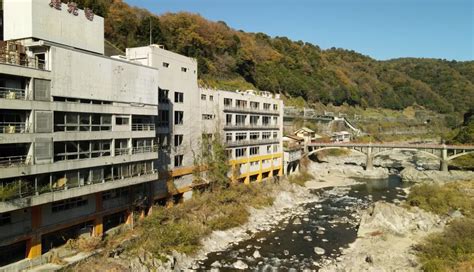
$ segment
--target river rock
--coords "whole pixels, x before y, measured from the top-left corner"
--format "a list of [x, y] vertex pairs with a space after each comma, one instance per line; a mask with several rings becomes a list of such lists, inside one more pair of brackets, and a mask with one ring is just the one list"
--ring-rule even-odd
[[253, 254], [253, 257], [256, 259], [261, 258], [261, 254], [260, 253], [258, 250], [255, 250]]
[[236, 269], [243, 270], [244, 270], [248, 269], [248, 265], [244, 262], [242, 260], [238, 260], [232, 264], [232, 267]]
[[218, 261], [216, 261], [212, 263], [211, 266], [211, 267], [218, 268], [222, 267], [222, 264]]
[[294, 225], [298, 225], [302, 224], [301, 219], [297, 217], [297, 218], [294, 219], [293, 222]]
[[326, 251], [322, 248], [318, 247], [314, 247], [314, 252], [319, 255], [323, 255], [325, 252]]
[[446, 172], [433, 170], [428, 170], [420, 171], [412, 167], [408, 167], [403, 169], [400, 174], [402, 178], [402, 181], [406, 182], [415, 183], [435, 183], [439, 184], [448, 182], [474, 180], [474, 172], [470, 171], [450, 171]]

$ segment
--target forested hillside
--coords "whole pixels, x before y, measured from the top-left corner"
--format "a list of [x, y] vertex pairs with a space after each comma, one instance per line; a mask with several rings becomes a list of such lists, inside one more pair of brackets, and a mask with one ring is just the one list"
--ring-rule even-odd
[[153, 43], [163, 44], [168, 49], [198, 59], [199, 65], [199, 74], [202, 84], [228, 89], [236, 89], [253, 88], [278, 92], [294, 97], [300, 96], [309, 102], [357, 105], [365, 107], [381, 107], [393, 109], [401, 109], [416, 103], [429, 109], [444, 113], [458, 112], [463, 113], [474, 107], [474, 61], [461, 62], [431, 59], [398, 59], [387, 61], [378, 61], [353, 51], [333, 48], [325, 51], [315, 45], [301, 41], [292, 41], [285, 37], [271, 37], [262, 33], [248, 33], [233, 29], [222, 22], [211, 22], [196, 14], [182, 13], [156, 16], [145, 10], [129, 6], [121, 0], [75, 0], [81, 4], [91, 7], [99, 14], [106, 18], [106, 39], [120, 49], [149, 44], [150, 20], [152, 25]]

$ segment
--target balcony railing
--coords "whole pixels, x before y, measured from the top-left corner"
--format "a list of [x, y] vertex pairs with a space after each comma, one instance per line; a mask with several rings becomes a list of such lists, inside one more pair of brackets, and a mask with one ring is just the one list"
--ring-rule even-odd
[[271, 124], [267, 125], [263, 125], [245, 124], [226, 124], [225, 127], [225, 129], [231, 129], [235, 130], [244, 129], [279, 129], [279, 125], [273, 125]]
[[31, 68], [41, 70], [48, 70], [45, 68], [47, 68], [44, 60], [36, 59], [37, 58], [23, 57], [18, 57], [18, 55], [17, 54], [13, 54], [3, 53], [4, 54], [0, 54], [0, 63], [10, 64], [15, 65]]
[[158, 152], [158, 145], [153, 145], [155, 146], [134, 147], [130, 148], [121, 148], [115, 149], [115, 156], [129, 155], [132, 154], [140, 154], [147, 153]]
[[241, 146], [258, 145], [270, 144], [279, 143], [279, 139], [252, 139], [250, 140], [244, 140], [236, 141], [226, 142], [226, 146], [229, 147]]
[[22, 122], [0, 122], [0, 134], [9, 134], [26, 133], [28, 132], [27, 128], [26, 123]]
[[278, 110], [268, 109], [254, 108], [250, 107], [236, 106], [225, 105], [224, 107], [224, 111], [229, 112], [233, 112], [252, 113], [256, 113], [267, 114], [278, 115], [279, 113], [279, 111]]
[[26, 97], [26, 93], [24, 89], [8, 88], [4, 87], [0, 87], [0, 99], [20, 100], [24, 100]]
[[27, 165], [30, 159], [30, 157], [26, 155], [22, 155], [20, 156], [16, 156], [0, 157], [0, 168], [15, 167], [13, 166]]
[[155, 131], [155, 124], [132, 124], [132, 131]]
[[156, 145], [152, 146], [136, 147], [134, 147], [132, 149], [132, 154], [139, 154], [146, 153], [157, 152], [158, 150], [158, 146]]

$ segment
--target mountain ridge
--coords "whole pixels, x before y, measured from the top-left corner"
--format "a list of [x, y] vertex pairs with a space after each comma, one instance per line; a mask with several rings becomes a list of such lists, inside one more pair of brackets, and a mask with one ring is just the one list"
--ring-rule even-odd
[[255, 89], [266, 90], [292, 97], [301, 97], [310, 103], [315, 102], [338, 105], [345, 104], [366, 107], [379, 107], [399, 110], [415, 104], [442, 113], [463, 113], [474, 107], [474, 61], [451, 61], [439, 59], [410, 57], [385, 60], [378, 60], [354, 51], [338, 48], [322, 49], [318, 46], [304, 41], [293, 41], [285, 37], [271, 37], [263, 33], [251, 33], [229, 27], [225, 22], [208, 20], [197, 14], [185, 12], [163, 14], [158, 16], [145, 9], [130, 6], [121, 0], [76, 0], [80, 5], [92, 7], [98, 14], [105, 17], [105, 38], [120, 49], [150, 44], [150, 24], [152, 28], [152, 43], [162, 44], [169, 50], [198, 59], [200, 84], [213, 87], [232, 90], [239, 89]]

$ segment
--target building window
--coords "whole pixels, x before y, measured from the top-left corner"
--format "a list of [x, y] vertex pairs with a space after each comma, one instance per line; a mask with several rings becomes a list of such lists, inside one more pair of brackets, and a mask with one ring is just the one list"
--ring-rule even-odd
[[183, 135], [174, 135], [174, 146], [177, 147], [182, 145], [183, 141]]
[[278, 132], [273, 132], [273, 139], [277, 139], [278, 137]]
[[278, 105], [276, 104], [273, 105], [273, 110], [276, 110], [274, 111], [278, 110]]
[[158, 115], [158, 127], [168, 127], [169, 125], [169, 111], [167, 110], [159, 110]]
[[256, 126], [254, 125], [258, 125], [259, 117], [260, 116], [250, 116], [250, 124]]
[[224, 98], [224, 105], [227, 107], [232, 107], [232, 99], [228, 98]]
[[169, 90], [159, 88], [158, 97], [159, 104], [160, 103], [167, 104], [169, 103], [169, 99], [168, 94], [169, 94]]
[[236, 158], [246, 156], [246, 148], [237, 148], [239, 149], [235, 149], [235, 156]]
[[269, 126], [270, 124], [270, 117], [267, 116], [263, 116], [262, 119], [262, 125], [265, 126]]
[[174, 100], [174, 102], [177, 103], [183, 103], [184, 101], [184, 93], [179, 92], [175, 92], [174, 97], [175, 95]]
[[254, 155], [258, 155], [259, 153], [259, 147], [251, 147], [249, 153], [251, 156]]
[[243, 100], [236, 100], [236, 107], [241, 108], [247, 108], [247, 101]]
[[271, 137], [271, 132], [262, 132], [262, 139], [270, 139]]
[[264, 103], [263, 106], [264, 110], [270, 110], [271, 106], [272, 105], [268, 103]]
[[183, 72], [187, 72], [188, 69], [184, 67], [181, 67], [181, 71]]
[[258, 132], [251, 132], [250, 134], [250, 138], [251, 140], [255, 140], [259, 139], [260, 133]]
[[130, 119], [129, 117], [117, 116], [115, 120], [116, 125], [129, 125], [130, 123]]
[[273, 146], [269, 145], [267, 147], [267, 154], [273, 153], [272, 152], [272, 147]]
[[182, 111], [175, 111], [174, 114], [174, 124], [177, 125], [182, 125], [184, 121], [183, 118], [184, 120], [184, 112]]
[[169, 142], [170, 136], [169, 134], [157, 134], [157, 142], [159, 149], [165, 149], [169, 146]]
[[233, 138], [232, 140], [232, 133], [226, 133], [226, 142], [232, 142]]
[[226, 114], [226, 125], [232, 125], [232, 114]]
[[246, 119], [247, 116], [245, 115], [236, 115], [236, 124], [239, 125], [245, 125]]
[[52, 207], [52, 212], [54, 213], [72, 209], [87, 205], [88, 204], [88, 200], [81, 197], [75, 197], [73, 198], [72, 198], [60, 201], [53, 202], [51, 205]]
[[202, 120], [212, 120], [214, 119], [214, 115], [210, 114], [202, 114]]
[[273, 124], [276, 125], [278, 124], [278, 117], [273, 117]]
[[273, 151], [274, 153], [278, 152], [279, 148], [279, 146], [278, 145], [274, 145], [273, 147]]
[[243, 133], [236, 133], [236, 141], [242, 141], [247, 140], [247, 133], [245, 132]]
[[170, 64], [166, 62], [164, 62], [162, 63], [163, 67], [168, 68]]
[[209, 97], [209, 101], [213, 101], [213, 95], [210, 95]]
[[174, 166], [177, 167], [181, 167], [183, 164], [183, 159], [184, 155], [176, 155], [174, 158]]
[[207, 97], [205, 94], [201, 94], [201, 100], [206, 100], [206, 96]]
[[0, 226], [2, 226], [7, 225], [11, 223], [11, 213], [7, 213], [9, 212], [1, 214], [0, 215]]
[[121, 189], [116, 189], [103, 192], [102, 195], [102, 199], [104, 200], [108, 200], [120, 198], [127, 197], [129, 193], [129, 189], [127, 188], [119, 188]]
[[250, 108], [253, 109], [259, 109], [259, 102], [257, 102], [251, 101], [250, 104]]

